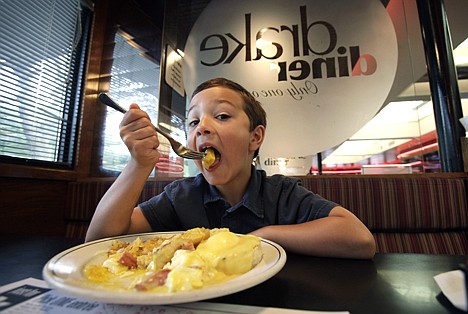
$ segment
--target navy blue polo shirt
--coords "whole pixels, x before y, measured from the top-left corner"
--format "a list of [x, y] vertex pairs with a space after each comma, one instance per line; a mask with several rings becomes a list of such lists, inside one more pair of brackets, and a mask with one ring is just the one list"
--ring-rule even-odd
[[252, 173], [247, 190], [239, 203], [233, 206], [223, 199], [216, 187], [209, 184], [201, 174], [194, 177], [177, 180], [167, 185], [162, 193], [138, 205], [154, 231], [168, 231], [185, 230], [197, 227], [216, 228], [228, 228], [234, 233], [246, 234], [264, 226], [294, 224], [310, 221], [328, 216], [332, 208], [338, 205], [313, 193], [302, 186], [299, 179], [278, 175], [267, 177], [265, 172], [252, 168]]

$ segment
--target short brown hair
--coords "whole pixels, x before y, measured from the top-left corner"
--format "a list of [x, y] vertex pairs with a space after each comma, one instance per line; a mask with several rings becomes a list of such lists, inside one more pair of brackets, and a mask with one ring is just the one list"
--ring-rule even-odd
[[[239, 93], [242, 97], [244, 101], [243, 108], [249, 119], [250, 123], [250, 130], [248, 131], [253, 131], [257, 126], [262, 125], [266, 128], [267, 123], [266, 118], [266, 113], [262, 106], [260, 102], [255, 99], [250, 92], [246, 90], [243, 86], [235, 82], [225, 78], [215, 78], [206, 81], [200, 84], [194, 91], [192, 95], [192, 98], [200, 92], [209, 88], [216, 87], [224, 87], [230, 89]], [[258, 155], [259, 149], [254, 154], [254, 158]]]

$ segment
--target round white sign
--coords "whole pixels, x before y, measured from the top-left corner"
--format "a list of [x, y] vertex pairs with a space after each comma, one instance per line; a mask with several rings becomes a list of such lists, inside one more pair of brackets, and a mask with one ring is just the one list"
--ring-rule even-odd
[[241, 84], [262, 103], [267, 113], [267, 129], [266, 138], [260, 151], [261, 158], [278, 157], [308, 156], [338, 145], [350, 137], [375, 115], [383, 104], [391, 88], [396, 72], [398, 52], [396, 34], [391, 20], [380, 0], [302, 1], [295, 0], [283, 1], [213, 0], [202, 13], [194, 25], [188, 38], [184, 52], [183, 75], [186, 92], [189, 98], [197, 85], [210, 78], [225, 77]]

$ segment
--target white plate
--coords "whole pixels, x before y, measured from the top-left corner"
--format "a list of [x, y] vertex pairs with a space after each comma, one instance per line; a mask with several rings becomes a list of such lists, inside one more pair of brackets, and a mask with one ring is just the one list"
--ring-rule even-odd
[[286, 261], [286, 254], [283, 248], [274, 242], [262, 239], [261, 244], [263, 259], [258, 265], [248, 272], [236, 278], [200, 289], [190, 291], [161, 293], [145, 292], [129, 290], [119, 291], [111, 290], [95, 285], [89, 285], [82, 273], [83, 267], [91, 262], [96, 263], [105, 259], [105, 255], [111, 244], [116, 239], [131, 242], [139, 235], [143, 240], [156, 236], [173, 236], [175, 232], [166, 232], [164, 233], [149, 233], [103, 239], [83, 244], [67, 250], [53, 257], [43, 268], [43, 278], [53, 288], [63, 293], [77, 297], [108, 303], [133, 304], [172, 304], [199, 301], [231, 294], [252, 287], [265, 281], [279, 272], [283, 267]]

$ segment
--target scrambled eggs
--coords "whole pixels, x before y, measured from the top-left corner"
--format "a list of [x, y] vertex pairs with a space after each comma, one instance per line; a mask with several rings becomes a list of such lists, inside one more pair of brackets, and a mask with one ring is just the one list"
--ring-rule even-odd
[[214, 151], [212, 148], [208, 148], [205, 152], [205, 153], [202, 160], [203, 167], [206, 169], [209, 169], [212, 164], [214, 163], [216, 159]]
[[127, 245], [117, 242], [113, 246], [109, 252], [108, 258], [100, 265], [87, 265], [84, 270], [85, 276], [88, 280], [109, 286], [145, 291], [166, 292], [188, 291], [201, 288], [208, 285], [221, 282], [233, 278], [249, 271], [261, 261], [260, 239], [252, 235], [239, 236], [226, 229], [216, 229], [194, 228], [168, 239], [161, 238], [151, 239], [144, 242], [139, 238]]

